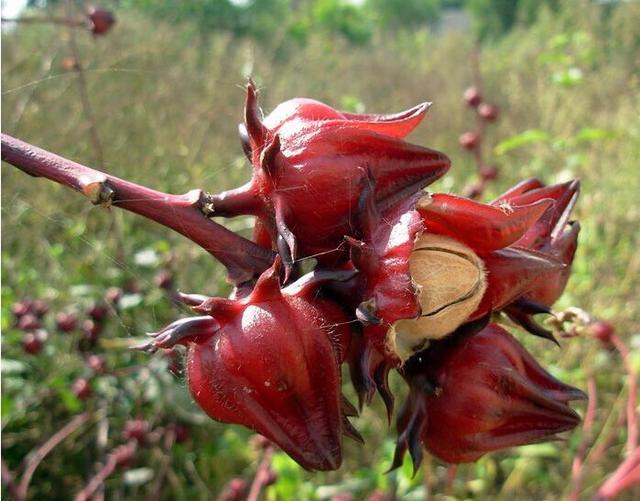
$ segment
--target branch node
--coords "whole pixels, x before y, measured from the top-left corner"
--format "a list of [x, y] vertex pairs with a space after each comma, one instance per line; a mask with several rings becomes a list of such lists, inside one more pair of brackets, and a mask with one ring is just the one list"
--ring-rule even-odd
[[215, 214], [215, 209], [214, 198], [212, 194], [207, 192], [201, 191], [200, 195], [199, 204], [199, 208], [203, 214], [207, 217], [211, 217]]
[[115, 192], [109, 185], [106, 179], [90, 183], [83, 187], [82, 192], [94, 205], [101, 205], [106, 208], [109, 208], [113, 203]]

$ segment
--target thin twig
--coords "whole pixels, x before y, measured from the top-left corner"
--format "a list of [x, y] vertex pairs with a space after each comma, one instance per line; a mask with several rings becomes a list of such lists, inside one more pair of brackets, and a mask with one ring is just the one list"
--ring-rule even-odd
[[110, 453], [105, 464], [102, 468], [76, 496], [73, 501], [87, 501], [103, 484], [113, 473], [117, 467], [134, 455], [138, 446], [137, 441], [131, 440], [126, 444], [117, 448]]
[[18, 486], [18, 491], [21, 499], [26, 499], [28, 488], [34, 473], [39, 465], [52, 450], [77, 430], [84, 424], [92, 418], [92, 414], [88, 412], [77, 415], [63, 427], [61, 428], [36, 450], [27, 456], [25, 469]]
[[620, 354], [626, 371], [628, 375], [628, 388], [626, 412], [627, 428], [627, 452], [630, 454], [636, 451], [638, 439], [638, 426], [636, 410], [637, 400], [637, 382], [635, 370], [631, 361], [629, 349], [620, 337], [615, 334], [611, 334], [611, 342]]
[[271, 462], [274, 452], [274, 448], [272, 444], [265, 447], [262, 459], [258, 467], [246, 501], [258, 501], [263, 488], [267, 485], [270, 475]]
[[166, 431], [164, 442], [164, 450], [154, 485], [152, 489], [153, 494], [150, 498], [155, 499], [160, 499], [161, 497], [164, 480], [172, 461], [172, 456], [171, 452], [175, 443], [176, 434], [174, 427], [169, 427]]
[[591, 375], [587, 380], [588, 403], [583, 423], [582, 431], [583, 437], [574, 457], [572, 468], [572, 490], [569, 499], [573, 501], [578, 501], [581, 488], [582, 467], [583, 469], [585, 455], [589, 447], [591, 440], [591, 432], [594, 423], [597, 406], [597, 390], [595, 380]]
[[640, 448], [636, 448], [618, 467], [615, 472], [611, 475], [599, 489], [593, 501], [602, 501], [612, 499], [623, 491], [633, 486], [640, 486]]
[[13, 474], [4, 461], [5, 460], [0, 459], [1, 469], [1, 474], [2, 484], [5, 488], [11, 497], [15, 501], [23, 501], [26, 497], [22, 497], [15, 483], [15, 479]]
[[273, 253], [238, 235], [206, 217], [202, 203], [205, 194], [200, 190], [193, 190], [183, 195], [174, 195], [156, 191], [104, 173], [66, 159], [2, 133], [2, 159], [35, 177], [44, 177], [82, 193], [95, 204], [120, 207], [148, 218], [172, 229], [198, 244], [216, 258], [227, 268], [230, 282], [240, 284], [255, 278], [273, 263]]

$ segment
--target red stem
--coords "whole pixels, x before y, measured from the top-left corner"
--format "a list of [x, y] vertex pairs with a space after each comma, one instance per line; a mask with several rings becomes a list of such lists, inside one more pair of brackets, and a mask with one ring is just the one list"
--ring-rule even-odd
[[105, 465], [103, 467], [75, 497], [73, 501], [87, 501], [103, 484], [109, 476], [111, 476], [118, 466], [119, 464], [119, 455], [125, 454], [131, 457], [134, 455], [137, 449], [137, 441], [130, 441], [125, 445], [120, 447], [110, 454]]
[[23, 501], [26, 497], [22, 496], [15, 483], [14, 475], [3, 460], [0, 460], [1, 468], [1, 474], [2, 484], [6, 489], [9, 494], [14, 501]]
[[628, 389], [626, 413], [627, 425], [627, 452], [632, 453], [636, 450], [638, 439], [638, 427], [636, 411], [637, 399], [637, 383], [635, 371], [631, 362], [629, 349], [620, 337], [613, 333], [610, 340], [620, 354], [626, 371], [628, 375]]
[[82, 193], [95, 204], [120, 207], [148, 218], [172, 229], [198, 244], [221, 262], [227, 269], [230, 282], [237, 285], [253, 279], [270, 266], [273, 260], [273, 253], [236, 234], [207, 218], [206, 195], [200, 190], [193, 190], [181, 196], [159, 192], [101, 172], [69, 160], [2, 133], [2, 159], [34, 177], [44, 177]]
[[247, 498], [247, 501], [258, 501], [261, 491], [267, 484], [271, 462], [274, 451], [273, 445], [269, 445], [265, 449], [262, 459], [258, 467]]
[[581, 478], [585, 455], [591, 441], [591, 432], [595, 420], [595, 416], [597, 408], [597, 389], [594, 377], [589, 377], [587, 382], [588, 396], [588, 403], [582, 427], [583, 435], [581, 442], [575, 455], [572, 466], [572, 473], [573, 487], [569, 499], [572, 501], [578, 501], [581, 487]]
[[608, 500], [612, 499], [623, 491], [630, 487], [640, 485], [640, 448], [638, 448], [628, 456], [619, 466], [616, 470], [605, 482], [600, 488], [594, 498], [594, 501]]

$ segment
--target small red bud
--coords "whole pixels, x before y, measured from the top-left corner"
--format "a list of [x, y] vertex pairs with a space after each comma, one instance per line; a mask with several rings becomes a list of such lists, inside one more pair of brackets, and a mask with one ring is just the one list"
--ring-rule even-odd
[[93, 392], [89, 381], [85, 378], [78, 378], [72, 383], [71, 388], [72, 392], [78, 399], [82, 400], [86, 400], [90, 398], [93, 394]]
[[106, 290], [104, 298], [106, 302], [113, 305], [117, 305], [124, 293], [122, 289], [118, 287], [110, 287]]
[[476, 132], [466, 132], [459, 137], [459, 144], [466, 150], [471, 151], [475, 149], [478, 145], [480, 140], [480, 135]]
[[77, 319], [73, 313], [61, 312], [56, 315], [55, 320], [56, 326], [59, 331], [67, 333], [72, 331], [76, 328], [77, 324]]
[[176, 443], [184, 443], [189, 439], [191, 435], [191, 431], [190, 427], [184, 424], [177, 423], [174, 427], [175, 439]]
[[593, 336], [601, 342], [606, 345], [611, 344], [611, 339], [615, 332], [615, 328], [610, 322], [599, 320], [590, 325], [590, 329]]
[[94, 320], [94, 321], [99, 322], [103, 321], [107, 316], [109, 312], [107, 308], [103, 305], [97, 304], [93, 304], [86, 314]]
[[246, 497], [248, 486], [246, 481], [240, 478], [234, 478], [225, 486], [222, 492], [217, 499], [220, 501], [242, 501], [246, 499]]
[[477, 87], [471, 86], [465, 90], [464, 95], [464, 99], [466, 103], [470, 106], [474, 108], [481, 104], [482, 98], [481, 93]]
[[38, 329], [42, 326], [39, 320], [35, 315], [29, 313], [19, 318], [17, 326], [20, 330], [27, 331]]
[[33, 301], [29, 299], [23, 299], [25, 300], [18, 301], [11, 305], [11, 309], [12, 313], [17, 320], [28, 313], [32, 310]]
[[94, 35], [102, 35], [107, 33], [112, 27], [116, 21], [114, 14], [107, 10], [99, 8], [91, 8], [88, 15], [91, 30]]
[[170, 272], [166, 271], [160, 271], [154, 278], [154, 282], [157, 287], [163, 289], [167, 290], [173, 288], [173, 277]]
[[149, 426], [147, 422], [143, 419], [134, 419], [126, 422], [123, 431], [123, 435], [126, 440], [130, 440], [132, 439], [138, 441], [138, 443], [144, 443], [149, 432]]
[[72, 57], [65, 57], [62, 62], [62, 67], [64, 71], [68, 71], [77, 70], [78, 68], [78, 64], [76, 60]]
[[87, 357], [86, 362], [87, 367], [88, 367], [96, 374], [100, 375], [105, 373], [107, 368], [106, 361], [103, 357], [98, 355], [92, 354]]
[[486, 103], [481, 103], [478, 108], [478, 113], [481, 118], [486, 121], [493, 122], [498, 118], [499, 114], [497, 107]]
[[487, 181], [492, 181], [498, 178], [499, 174], [499, 169], [495, 166], [491, 165], [489, 166], [482, 166], [479, 171], [479, 174], [482, 180]]
[[95, 343], [99, 339], [102, 329], [101, 325], [92, 320], [88, 319], [83, 322], [82, 326], [83, 338], [91, 344]]
[[42, 318], [49, 310], [49, 305], [47, 301], [42, 299], [38, 299], [33, 302], [33, 312], [38, 318]]
[[45, 332], [43, 336], [40, 331], [38, 332], [29, 332], [24, 335], [22, 339], [22, 345], [23, 349], [26, 353], [34, 355], [39, 353], [42, 349], [46, 336]]

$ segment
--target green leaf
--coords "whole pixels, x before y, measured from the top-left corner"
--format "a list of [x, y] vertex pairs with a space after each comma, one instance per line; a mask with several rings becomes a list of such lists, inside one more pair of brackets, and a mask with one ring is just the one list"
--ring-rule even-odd
[[504, 155], [508, 152], [526, 145], [547, 142], [550, 138], [549, 134], [539, 129], [531, 129], [511, 137], [497, 144], [494, 149], [494, 153], [498, 156]]
[[574, 141], [578, 143], [584, 142], [588, 142], [604, 140], [612, 139], [616, 137], [616, 135], [614, 131], [606, 129], [595, 128], [585, 127], [576, 133], [574, 137]]
[[583, 73], [581, 69], [576, 67], [572, 67], [565, 70], [559, 71], [553, 74], [552, 79], [554, 83], [564, 87], [573, 87], [579, 84], [583, 79]]

